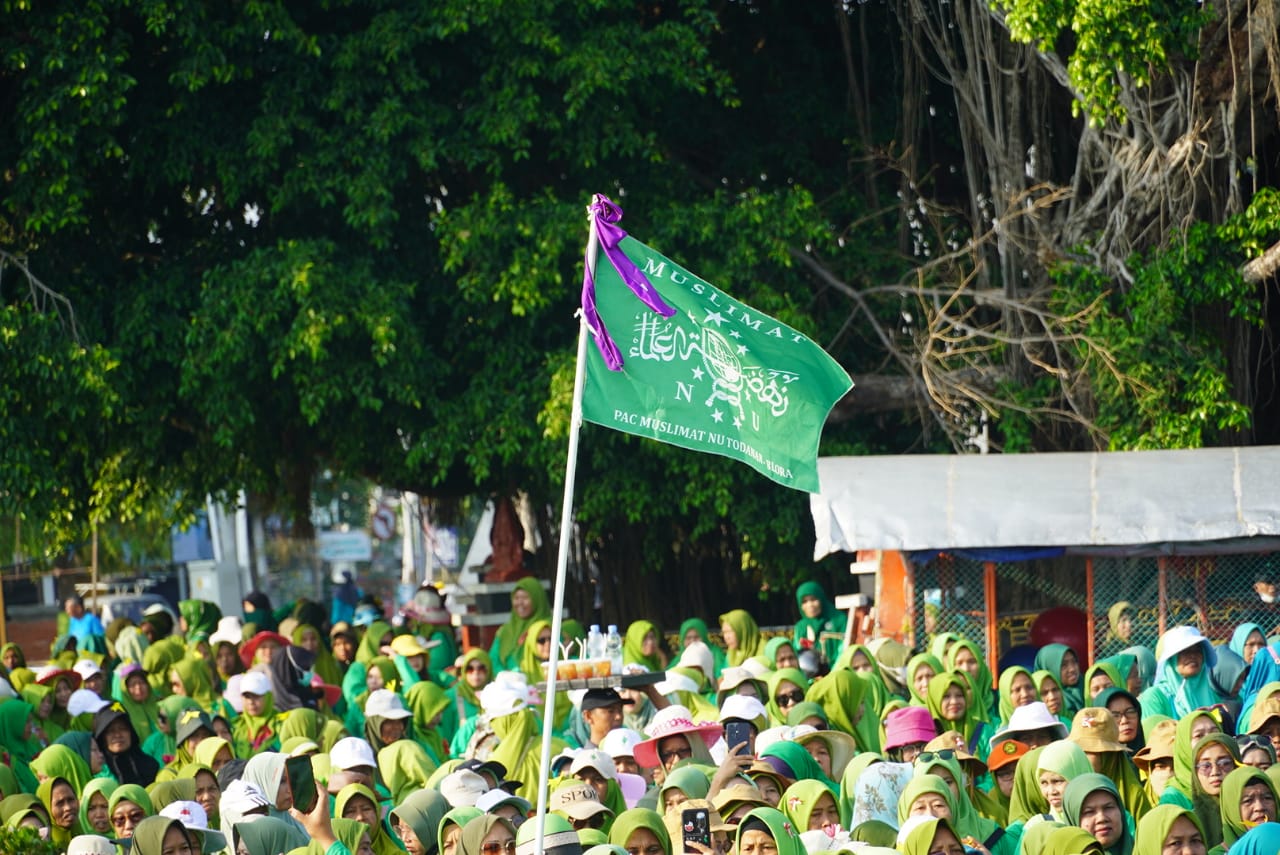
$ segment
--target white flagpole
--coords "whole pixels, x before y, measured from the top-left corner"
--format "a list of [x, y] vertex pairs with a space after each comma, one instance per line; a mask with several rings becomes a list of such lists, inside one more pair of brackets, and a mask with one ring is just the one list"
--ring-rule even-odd
[[[559, 656], [565, 581], [570, 543], [579, 433], [582, 422], [582, 400], [585, 381], [585, 364], [588, 330], [586, 321], [579, 311], [580, 327], [570, 427], [556, 575], [553, 598], [550, 655], [548, 662], [536, 814], [535, 855], [543, 855], [550, 771], [552, 734], [555, 720], [556, 679]], [[593, 212], [589, 217], [589, 235], [584, 262], [594, 271], [598, 246]]]

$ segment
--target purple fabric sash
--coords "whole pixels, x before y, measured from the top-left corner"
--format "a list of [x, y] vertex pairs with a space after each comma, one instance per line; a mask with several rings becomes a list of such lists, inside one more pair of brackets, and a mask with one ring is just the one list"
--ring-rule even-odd
[[[647, 307], [664, 317], [671, 317], [677, 311], [667, 304], [644, 274], [620, 248], [620, 242], [628, 234], [617, 225], [623, 215], [623, 210], [603, 194], [596, 194], [588, 210], [593, 229], [600, 247], [622, 280]], [[594, 278], [589, 258], [584, 261], [584, 277], [582, 295], [582, 307], [585, 319], [607, 367], [613, 371], [621, 370], [623, 363], [622, 355], [607, 331], [596, 306]]]

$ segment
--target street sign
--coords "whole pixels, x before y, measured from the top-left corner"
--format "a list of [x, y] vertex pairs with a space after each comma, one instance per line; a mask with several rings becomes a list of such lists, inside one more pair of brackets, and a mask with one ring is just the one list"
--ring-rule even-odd
[[395, 532], [396, 514], [394, 510], [386, 505], [381, 505], [371, 518], [371, 528], [373, 536], [381, 540], [389, 540]]
[[330, 562], [348, 561], [352, 562], [372, 560], [372, 543], [368, 533], [363, 531], [335, 532], [330, 531], [317, 533], [320, 559]]

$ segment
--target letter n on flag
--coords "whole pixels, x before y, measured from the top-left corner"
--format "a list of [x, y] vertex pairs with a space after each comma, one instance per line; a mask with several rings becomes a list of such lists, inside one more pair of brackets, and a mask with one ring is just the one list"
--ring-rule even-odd
[[599, 195], [591, 210], [604, 258], [585, 274], [584, 313], [599, 349], [588, 348], [582, 415], [589, 422], [697, 451], [715, 453], [744, 462], [780, 484], [809, 492], [819, 492], [817, 457], [821, 431], [830, 409], [853, 385], [846, 371], [818, 345], [792, 328], [741, 303], [616, 227], [622, 211]]

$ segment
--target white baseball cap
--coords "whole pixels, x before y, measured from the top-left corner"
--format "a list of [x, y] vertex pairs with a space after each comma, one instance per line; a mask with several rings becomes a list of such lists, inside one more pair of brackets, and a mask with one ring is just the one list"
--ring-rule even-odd
[[366, 700], [364, 712], [366, 719], [377, 716], [389, 719], [403, 719], [411, 717], [412, 713], [406, 709], [400, 697], [393, 691], [386, 689], [379, 689], [372, 692]]
[[452, 807], [471, 806], [476, 806], [480, 797], [489, 792], [488, 782], [477, 773], [467, 770], [459, 770], [449, 774], [440, 781], [439, 790]]
[[[198, 802], [179, 800], [169, 804], [160, 811], [158, 815], [178, 820], [188, 831], [197, 833], [201, 840], [203, 848], [226, 848], [226, 839], [222, 832], [208, 828], [208, 814]], [[203, 845], [206, 839], [213, 847], [207, 847]]]
[[67, 704], [67, 713], [73, 717], [85, 713], [93, 714], [110, 705], [111, 702], [102, 698], [91, 690], [83, 689], [77, 689], [69, 696]]
[[329, 753], [331, 765], [334, 769], [347, 770], [359, 767], [376, 767], [377, 763], [373, 750], [367, 741], [358, 737], [346, 737], [336, 742]]
[[94, 834], [83, 834], [75, 837], [69, 842], [66, 851], [68, 855], [116, 855], [116, 847], [108, 838]]
[[612, 811], [600, 801], [596, 789], [582, 781], [560, 787], [550, 794], [547, 810], [557, 812], [576, 820], [586, 820], [600, 813]]
[[646, 738], [636, 731], [628, 728], [616, 728], [609, 731], [599, 744], [599, 749], [615, 759], [622, 757], [634, 757], [634, 746]]
[[510, 804], [516, 807], [523, 814], [527, 815], [531, 808], [530, 802], [501, 788], [494, 788], [479, 796], [474, 806], [483, 812], [490, 813], [495, 809], [505, 804]]
[[575, 775], [582, 770], [590, 768], [594, 769], [607, 779], [616, 779], [617, 769], [612, 757], [607, 753], [598, 749], [581, 750], [576, 754], [569, 768], [569, 775]]
[[73, 669], [81, 678], [82, 682], [102, 673], [102, 669], [90, 659], [81, 659], [74, 664]]
[[248, 694], [259, 696], [266, 695], [272, 691], [270, 680], [267, 675], [259, 671], [248, 671], [243, 675], [239, 685], [239, 692], [241, 696]]
[[217, 645], [225, 642], [237, 647], [243, 642], [243, 624], [240, 616], [225, 616], [219, 619], [216, 630], [210, 635], [209, 640], [212, 646], [216, 647]]

